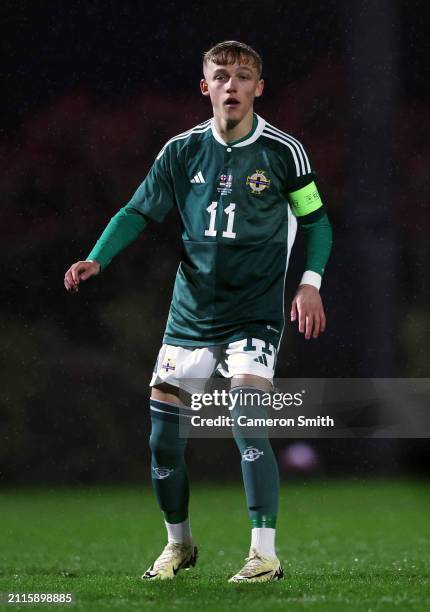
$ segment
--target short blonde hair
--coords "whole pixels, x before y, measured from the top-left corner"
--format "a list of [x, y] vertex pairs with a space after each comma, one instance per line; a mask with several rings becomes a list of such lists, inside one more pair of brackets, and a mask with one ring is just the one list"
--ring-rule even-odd
[[251, 63], [256, 69], [258, 74], [258, 78], [261, 78], [263, 63], [261, 56], [250, 46], [237, 41], [225, 41], [217, 44], [203, 54], [203, 68], [211, 61], [218, 65], [222, 65], [233, 64], [237, 62], [246, 64]]

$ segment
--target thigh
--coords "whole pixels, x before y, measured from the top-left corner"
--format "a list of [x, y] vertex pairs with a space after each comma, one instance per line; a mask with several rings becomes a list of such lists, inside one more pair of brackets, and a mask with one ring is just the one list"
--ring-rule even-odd
[[150, 384], [151, 387], [155, 387], [165, 393], [169, 393], [173, 395], [177, 395], [179, 391], [183, 390], [188, 393], [200, 393], [204, 392], [206, 383], [213, 373], [220, 359], [221, 348], [216, 346], [214, 347], [202, 347], [192, 348], [163, 344], [159, 352]]

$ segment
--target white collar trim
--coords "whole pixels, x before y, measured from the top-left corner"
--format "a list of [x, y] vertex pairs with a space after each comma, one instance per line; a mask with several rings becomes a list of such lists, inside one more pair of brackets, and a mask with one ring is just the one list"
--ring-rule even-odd
[[231, 145], [226, 143], [221, 137], [217, 131], [215, 125], [214, 119], [212, 116], [211, 123], [211, 127], [213, 136], [217, 142], [221, 144], [226, 147], [241, 147], [246, 146], [251, 144], [257, 140], [261, 134], [266, 124], [265, 120], [256, 113], [257, 121], [258, 121], [257, 126], [254, 132], [251, 137], [247, 139], [236, 144]]

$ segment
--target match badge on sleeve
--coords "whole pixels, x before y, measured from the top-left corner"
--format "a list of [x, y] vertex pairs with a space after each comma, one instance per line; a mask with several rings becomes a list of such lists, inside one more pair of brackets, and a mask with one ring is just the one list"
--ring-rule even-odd
[[263, 193], [270, 186], [271, 180], [267, 178], [264, 170], [256, 170], [251, 176], [247, 176], [246, 183], [251, 189], [251, 193], [255, 195], [259, 195]]

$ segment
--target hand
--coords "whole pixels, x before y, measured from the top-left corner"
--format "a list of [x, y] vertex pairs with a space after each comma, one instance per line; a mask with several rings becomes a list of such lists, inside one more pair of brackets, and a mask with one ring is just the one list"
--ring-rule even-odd
[[80, 261], [73, 264], [67, 271], [64, 278], [64, 286], [69, 293], [76, 293], [80, 290], [78, 286], [81, 280], [86, 280], [92, 276], [99, 274], [101, 266], [97, 261]]
[[304, 284], [300, 285], [292, 302], [291, 313], [291, 321], [296, 321], [298, 316], [299, 328], [299, 333], [305, 333], [305, 339], [308, 340], [312, 337], [316, 339], [320, 332], [325, 332], [326, 319], [321, 298], [318, 289], [311, 285]]

